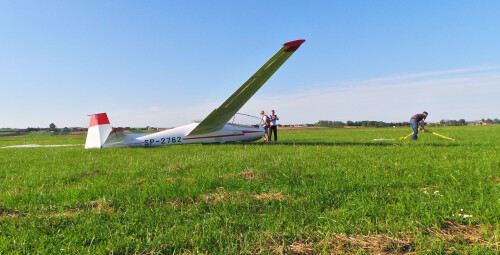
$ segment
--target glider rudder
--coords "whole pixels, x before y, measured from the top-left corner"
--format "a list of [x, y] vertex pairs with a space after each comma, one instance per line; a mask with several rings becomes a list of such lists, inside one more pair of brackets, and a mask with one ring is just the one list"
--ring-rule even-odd
[[108, 118], [106, 113], [99, 113], [97, 114], [92, 114], [90, 120], [85, 146], [86, 149], [93, 148], [102, 148], [102, 146], [105, 142], [107, 138], [112, 130], [112, 126], [111, 126]]

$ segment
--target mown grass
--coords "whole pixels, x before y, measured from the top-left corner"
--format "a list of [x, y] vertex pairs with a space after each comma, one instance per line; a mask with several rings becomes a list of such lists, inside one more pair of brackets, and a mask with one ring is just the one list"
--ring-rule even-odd
[[[227, 253], [291, 253], [306, 254], [329, 253], [360, 253], [450, 252], [499, 253], [500, 199], [500, 164], [498, 155], [500, 136], [500, 126], [432, 128], [437, 132], [457, 139], [453, 142], [430, 134], [421, 134], [418, 141], [374, 141], [375, 138], [398, 138], [411, 132], [409, 128], [292, 130], [279, 132], [281, 142], [269, 144], [262, 142], [215, 145], [185, 145], [150, 148], [134, 148], [86, 150], [81, 147], [25, 148], [0, 149], [0, 250], [9, 253]], [[84, 144], [85, 136], [0, 137], [0, 147], [18, 144]]]

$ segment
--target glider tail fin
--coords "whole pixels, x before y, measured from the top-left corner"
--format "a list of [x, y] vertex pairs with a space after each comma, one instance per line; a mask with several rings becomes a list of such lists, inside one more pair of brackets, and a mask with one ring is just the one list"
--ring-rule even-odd
[[113, 129], [109, 121], [106, 113], [99, 113], [97, 114], [92, 114], [90, 120], [85, 146], [86, 149], [93, 148], [102, 148], [102, 146], [106, 141], [109, 135]]

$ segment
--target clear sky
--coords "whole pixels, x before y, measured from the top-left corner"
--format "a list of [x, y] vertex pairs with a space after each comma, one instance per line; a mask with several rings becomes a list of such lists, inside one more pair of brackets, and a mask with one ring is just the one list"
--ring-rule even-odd
[[241, 112], [258, 115], [258, 111], [275, 109], [282, 124], [314, 123], [320, 120], [354, 120], [408, 121], [411, 115], [425, 110], [430, 113], [428, 120], [500, 118], [500, 1], [194, 1], [0, 1], [0, 127], [47, 127], [53, 121], [58, 127], [87, 126], [90, 113], [107, 112], [112, 126], [147, 126], [172, 127], [202, 119], [223, 102], [287, 41], [306, 39], [302, 46], [243, 108]]

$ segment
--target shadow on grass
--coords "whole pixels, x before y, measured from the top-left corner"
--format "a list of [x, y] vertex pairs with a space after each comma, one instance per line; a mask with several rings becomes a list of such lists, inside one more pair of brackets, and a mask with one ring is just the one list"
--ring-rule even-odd
[[[234, 142], [218, 143], [200, 143], [200, 145], [205, 146], [213, 145], [228, 146], [234, 145], [263, 146], [285, 145], [286, 146], [363, 146], [386, 147], [402, 147], [411, 144], [410, 146], [441, 147], [453, 147], [464, 146], [459, 144], [453, 143], [446, 144], [442, 143], [423, 143], [413, 142], [407, 143], [399, 141], [395, 141], [391, 143], [383, 142], [318, 142], [306, 142], [298, 141], [300, 142], [287, 141], [267, 142], [259, 141], [255, 142], [235, 141]], [[148, 146], [146, 147], [139, 147], [142, 148], [151, 149], [164, 146]], [[187, 146], [196, 144], [183, 144], [181, 143], [177, 145], [182, 145]], [[472, 145], [466, 145], [469, 146], [474, 146]]]
[[[265, 146], [281, 145], [294, 146], [365, 146], [388, 147], [392, 147], [405, 146], [406, 144], [402, 142], [385, 143], [375, 142], [300, 142], [286, 141], [284, 142], [267, 142], [269, 143], [261, 142], [230, 142], [220, 145], [240, 145]], [[422, 143], [418, 144], [412, 144], [412, 146], [422, 146], [443, 147], [452, 147], [461, 146], [458, 144], [452, 144], [430, 143]]]

